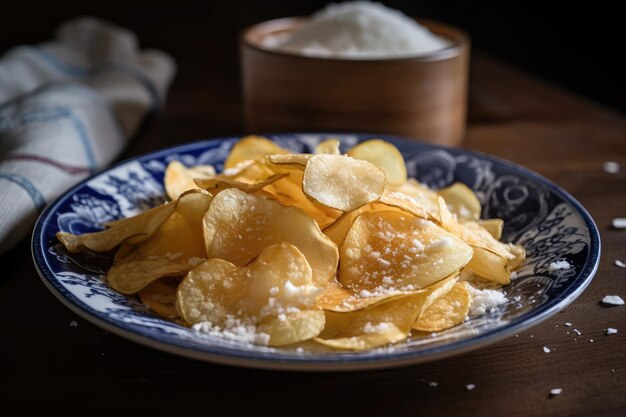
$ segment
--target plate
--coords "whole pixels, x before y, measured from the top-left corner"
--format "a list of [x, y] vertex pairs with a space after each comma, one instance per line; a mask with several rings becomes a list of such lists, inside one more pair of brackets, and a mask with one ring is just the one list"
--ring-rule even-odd
[[[428, 338], [410, 340], [392, 346], [359, 352], [334, 352], [254, 346], [204, 335], [154, 315], [136, 299], [118, 293], [109, 288], [103, 279], [112, 259], [112, 255], [98, 254], [78, 257], [65, 251], [54, 236], [59, 230], [76, 234], [102, 229], [103, 223], [134, 214], [164, 202], [163, 177], [167, 162], [177, 159], [188, 165], [212, 164], [220, 171], [231, 147], [239, 138], [222, 138], [195, 142], [164, 149], [125, 161], [78, 184], [48, 206], [39, 217], [33, 234], [32, 249], [35, 265], [45, 285], [70, 309], [87, 320], [107, 330], [150, 347], [196, 359], [231, 365], [284, 370], [353, 370], [389, 367], [428, 361], [472, 350], [508, 337], [538, 323], [566, 307], [587, 287], [597, 269], [600, 255], [600, 239], [598, 229], [587, 211], [569, 194], [540, 175], [512, 163], [468, 150], [445, 148], [399, 138], [381, 136], [397, 146], [404, 156], [409, 175], [434, 188], [444, 187], [458, 180], [473, 188], [483, 205], [482, 218], [500, 217], [506, 222], [502, 239], [524, 245], [528, 258], [517, 272], [517, 276], [505, 290], [508, 302], [484, 315]], [[363, 134], [278, 134], [268, 136], [280, 145], [296, 152], [312, 152], [317, 143], [330, 137], [340, 139], [343, 150], [375, 136]], [[573, 268], [550, 271], [549, 264], [559, 260], [567, 260]]]

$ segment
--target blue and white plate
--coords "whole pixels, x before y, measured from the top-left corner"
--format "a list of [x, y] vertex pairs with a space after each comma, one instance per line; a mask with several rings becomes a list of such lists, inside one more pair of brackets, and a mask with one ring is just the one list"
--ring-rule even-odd
[[[209, 337], [154, 315], [136, 299], [117, 293], [106, 285], [102, 278], [111, 262], [111, 255], [94, 255], [78, 259], [64, 250], [54, 236], [59, 230], [76, 234], [100, 230], [103, 223], [129, 216], [164, 202], [163, 175], [168, 161], [179, 160], [188, 165], [210, 164], [221, 170], [225, 159], [237, 138], [225, 138], [195, 142], [166, 149], [128, 160], [77, 185], [45, 209], [35, 227], [32, 243], [34, 262], [46, 286], [70, 309], [87, 320], [110, 331], [153, 348], [193, 358], [226, 364], [271, 369], [304, 370], [347, 370], [380, 368], [427, 361], [469, 351], [510, 336], [540, 322], [572, 302], [588, 285], [597, 269], [600, 255], [600, 238], [596, 225], [586, 210], [568, 193], [539, 175], [509, 162], [461, 149], [451, 149], [390, 137], [382, 137], [397, 146], [404, 155], [409, 175], [434, 188], [444, 187], [456, 181], [464, 182], [475, 191], [483, 205], [482, 218], [502, 218], [506, 222], [502, 239], [524, 245], [528, 257], [517, 273], [517, 278], [505, 289], [509, 302], [481, 317], [470, 320], [454, 328], [429, 338], [409, 340], [393, 346], [360, 352], [330, 352], [262, 347]], [[371, 139], [370, 135], [322, 134], [280, 134], [269, 136], [282, 146], [297, 152], [311, 152], [317, 143], [330, 137], [341, 139], [343, 151], [363, 140]], [[562, 260], [567, 261], [573, 268], [550, 271], [549, 264]]]

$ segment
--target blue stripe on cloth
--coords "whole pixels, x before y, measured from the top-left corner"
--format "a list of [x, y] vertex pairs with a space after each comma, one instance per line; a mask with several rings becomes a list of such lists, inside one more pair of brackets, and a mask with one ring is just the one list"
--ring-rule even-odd
[[111, 70], [119, 71], [134, 79], [146, 89], [150, 97], [150, 107], [147, 113], [151, 113], [160, 111], [160, 97], [157, 89], [154, 83], [139, 70], [127, 64], [113, 61], [108, 62], [104, 62], [93, 68], [89, 69], [67, 64], [41, 48], [37, 47], [28, 47], [27, 50], [32, 51], [45, 62], [59, 72], [60, 72], [72, 77], [85, 78], [92, 76], [100, 72]]
[[38, 122], [44, 122], [57, 121], [64, 118], [70, 120], [84, 149], [88, 167], [92, 174], [97, 168], [97, 163], [94, 150], [92, 145], [92, 141], [82, 120], [77, 116], [67, 107], [53, 106], [55, 107], [47, 107], [29, 111], [21, 115], [22, 119], [22, 124], [26, 124]]
[[53, 55], [49, 53], [45, 50], [39, 47], [27, 46], [25, 50], [31, 51], [39, 57], [50, 66], [59, 72], [75, 77], [83, 78], [89, 75], [89, 72], [85, 69], [81, 67], [73, 65], [68, 64], [60, 60]]
[[16, 184], [26, 191], [30, 196], [38, 211], [41, 211], [45, 207], [46, 203], [44, 198], [40, 191], [26, 178], [22, 176], [12, 173], [0, 172], [0, 177]]

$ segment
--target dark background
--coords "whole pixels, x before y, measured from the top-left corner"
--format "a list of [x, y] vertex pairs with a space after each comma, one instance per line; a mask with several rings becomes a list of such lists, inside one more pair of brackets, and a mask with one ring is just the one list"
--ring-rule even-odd
[[[562, 3], [558, 2], [525, 3], [510, 2], [433, 0], [429, 1], [384, 1], [388, 6], [400, 9], [410, 15], [438, 19], [458, 25], [470, 34], [475, 49], [483, 51], [587, 97], [626, 113], [625, 65], [617, 64], [626, 50], [622, 16], [615, 8], [618, 2], [599, 1]], [[183, 1], [142, 4], [96, 1], [78, 6], [55, 2], [35, 6], [29, 2], [12, 3], [12, 12], [3, 14], [0, 30], [0, 54], [14, 45], [39, 42], [50, 38], [55, 27], [66, 18], [90, 13], [136, 31], [144, 46], [155, 47], [171, 52], [175, 56], [180, 49], [195, 48], [199, 60], [208, 60], [219, 66], [232, 67], [231, 63], [237, 60], [237, 35], [243, 27], [267, 19], [296, 15], [306, 15], [324, 6], [328, 2], [307, 0], [289, 1], [248, 1], [236, 0], [195, 2]], [[210, 48], [193, 41], [210, 33], [224, 53], [219, 56], [207, 56], [204, 52]], [[142, 33], [142, 29], [148, 21], [163, 28], [159, 35]], [[190, 75], [190, 68], [180, 68], [179, 77]], [[199, 89], [210, 88], [211, 79], [197, 85]], [[169, 28], [187, 27], [184, 33]]]

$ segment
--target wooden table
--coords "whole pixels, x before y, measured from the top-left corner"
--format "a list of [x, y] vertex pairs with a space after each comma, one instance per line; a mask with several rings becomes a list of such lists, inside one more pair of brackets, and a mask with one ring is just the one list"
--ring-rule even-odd
[[[108, 333], [73, 315], [43, 286], [32, 265], [29, 242], [24, 242], [1, 258], [0, 302], [0, 380], [5, 387], [0, 395], [4, 406], [7, 400], [22, 400], [21, 405], [27, 408], [35, 404], [70, 410], [141, 412], [147, 415], [189, 415], [188, 408], [203, 408], [204, 415], [252, 415], [266, 410], [277, 413], [356, 416], [367, 415], [500, 415], [517, 416], [626, 415], [626, 307], [602, 308], [598, 302], [606, 294], [626, 295], [626, 271], [613, 265], [616, 258], [626, 261], [626, 231], [609, 230], [612, 217], [626, 217], [626, 120], [622, 115], [558, 89], [485, 56], [475, 55], [472, 67], [468, 137], [464, 146], [508, 159], [536, 171], [563, 186], [591, 212], [603, 235], [603, 256], [597, 276], [583, 295], [564, 311], [531, 330], [481, 350], [437, 362], [384, 371], [335, 374], [276, 373], [232, 368], [197, 362], [152, 350]], [[243, 132], [235, 44], [214, 41], [219, 28], [190, 29], [174, 38], [167, 35], [166, 15], [142, 26], [140, 18], [126, 22], [138, 31], [141, 39], [172, 52], [181, 68], [164, 112], [149, 123], [128, 148], [122, 158], [188, 140]], [[616, 176], [602, 172], [601, 164], [607, 160], [619, 161], [625, 170]], [[571, 322], [583, 335], [566, 334], [564, 322]], [[549, 390], [563, 387], [562, 395], [550, 399]], [[618, 328], [618, 335], [604, 336], [606, 327]], [[466, 391], [466, 384], [476, 384], [475, 390]], [[542, 346], [550, 346], [551, 354], [543, 353]], [[72, 320], [78, 321], [78, 327], [69, 327]]]

